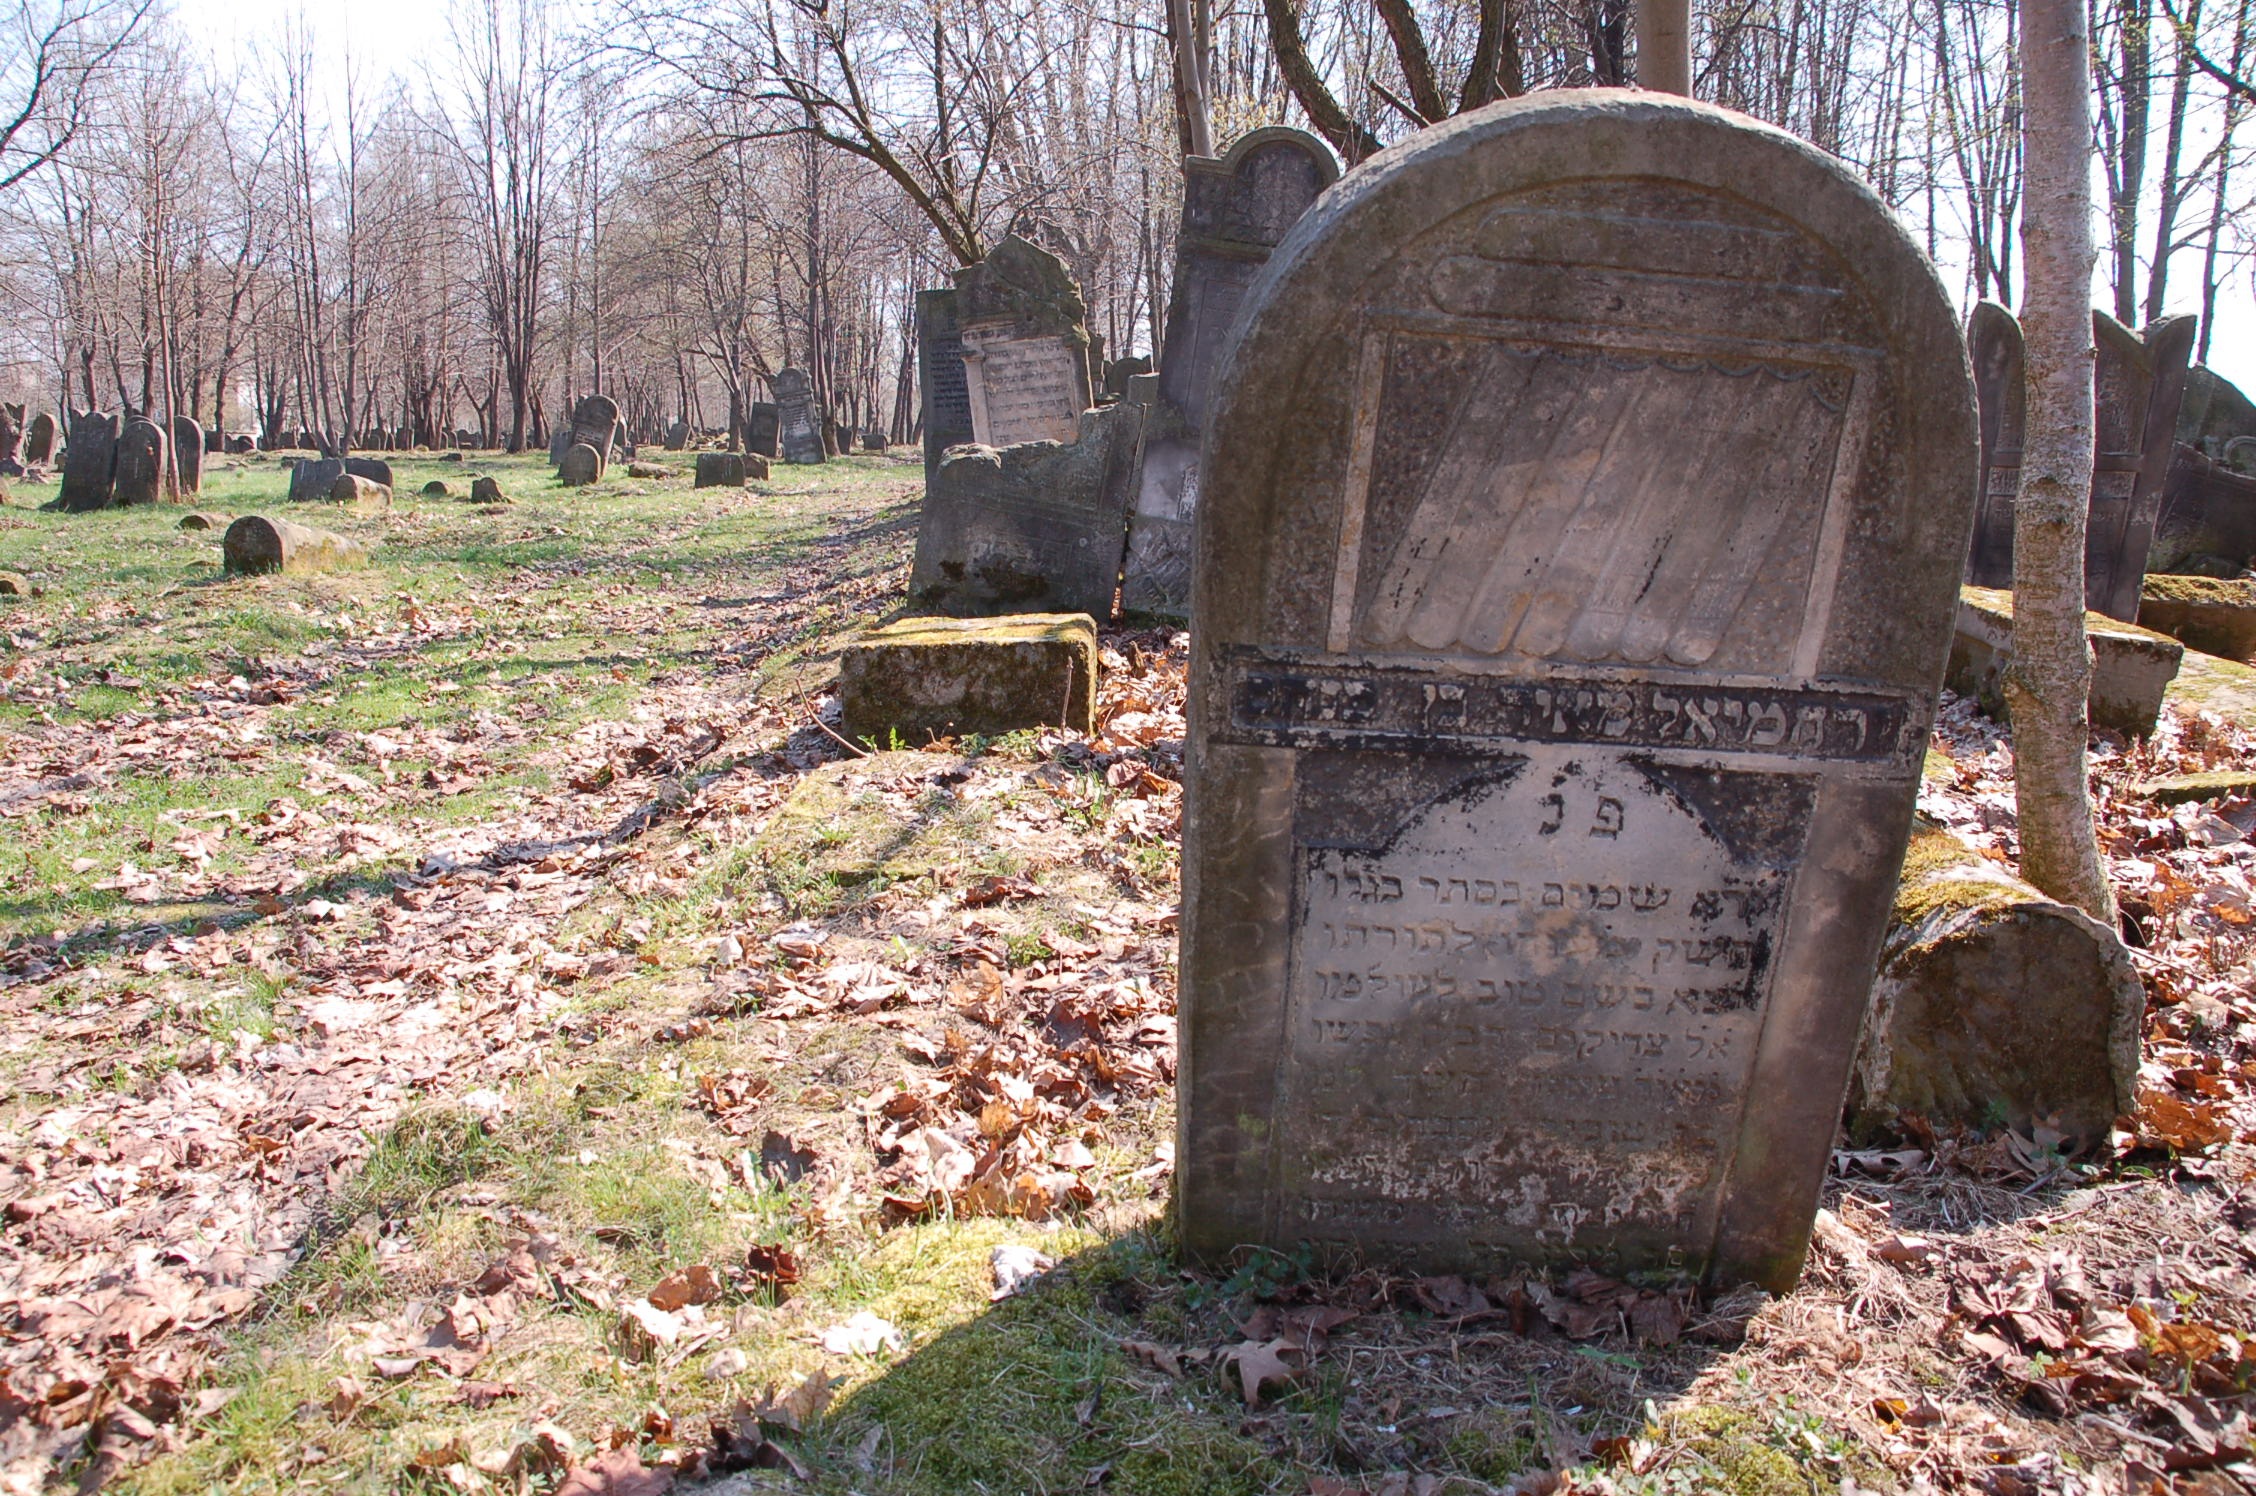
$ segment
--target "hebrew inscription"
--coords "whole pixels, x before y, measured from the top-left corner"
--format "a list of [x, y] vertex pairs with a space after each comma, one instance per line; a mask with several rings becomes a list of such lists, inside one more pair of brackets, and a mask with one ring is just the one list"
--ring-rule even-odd
[[975, 438], [983, 445], [1002, 446], [1033, 440], [1073, 441], [1075, 437], [1086, 375], [1077, 376], [1073, 361], [1083, 354], [1059, 337], [1020, 338], [987, 336], [966, 328], [961, 338]]

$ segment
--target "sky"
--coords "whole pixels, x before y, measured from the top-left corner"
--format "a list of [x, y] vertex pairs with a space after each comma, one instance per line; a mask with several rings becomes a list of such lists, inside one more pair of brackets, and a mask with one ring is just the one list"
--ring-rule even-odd
[[[280, 36], [294, 16], [305, 15], [328, 73], [327, 91], [341, 101], [344, 59], [349, 55], [367, 94], [379, 92], [388, 75], [421, 81], [451, 49], [449, 14], [458, 7], [443, 0], [172, 0], [172, 11], [185, 33], [198, 39], [221, 60]], [[2235, 266], [2220, 290], [2208, 361], [2210, 367], [2256, 398], [2256, 300], [2247, 266]], [[2199, 311], [2199, 256], [2188, 250], [2174, 259], [2169, 313]], [[1941, 268], [1946, 286], [1959, 296], [1967, 282], [1962, 262], [1945, 251]], [[2104, 257], [2095, 273], [2094, 306], [2111, 304]], [[2105, 184], [2095, 160], [2094, 203], [2104, 200]], [[2194, 157], [2206, 144], [2197, 125], [2187, 153]], [[2104, 219], [2095, 217], [2095, 238], [2104, 240]]]

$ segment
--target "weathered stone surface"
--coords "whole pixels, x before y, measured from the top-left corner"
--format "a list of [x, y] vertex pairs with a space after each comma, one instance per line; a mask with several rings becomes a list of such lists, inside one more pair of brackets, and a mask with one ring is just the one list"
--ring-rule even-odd
[[[2139, 585], [2155, 535], [2171, 460], [2180, 401], [2197, 318], [2171, 318], [2137, 334], [2100, 311], [2093, 315], [2097, 359], [2095, 379], [2096, 450], [2086, 552], [2086, 607], [2123, 621], [2137, 617]], [[1983, 407], [1982, 503], [1966, 573], [1967, 581], [1986, 588], [2010, 588], [2013, 510], [2019, 479], [2024, 418], [2023, 363], [2019, 325], [2007, 309], [1985, 301], [1970, 318], [1969, 341]]]
[[2234, 576], [2256, 561], [2256, 476], [2238, 470], [2182, 443], [2176, 447], [2166, 479], [2154, 540], [2148, 555], [2149, 572], [2189, 572], [2217, 576]]
[[1271, 126], [1243, 136], [1221, 159], [1192, 157], [1185, 160], [1185, 197], [1167, 325], [1158, 378], [1159, 399], [1149, 418], [1122, 580], [1122, 608], [1172, 617], [1189, 616], [1191, 528], [1198, 495], [1198, 451], [1212, 399], [1214, 373], [1224, 336], [1271, 251], [1340, 173], [1324, 142], [1299, 130]]
[[121, 422], [117, 414], [88, 412], [72, 414], [58, 502], [65, 512], [80, 513], [108, 508], [114, 501], [115, 466]]
[[698, 454], [693, 487], [700, 489], [718, 487], [742, 488], [746, 480], [746, 467], [744, 454], [721, 452], [703, 452]]
[[2195, 652], [2186, 653], [2165, 697], [2168, 706], [2183, 714], [2210, 713], [2245, 729], [2256, 730], [2256, 667]]
[[387, 486], [355, 473], [347, 472], [339, 476], [333, 483], [327, 496], [330, 501], [364, 508], [390, 508], [393, 500], [392, 490]]
[[776, 404], [768, 402], [755, 402], [747, 406], [744, 422], [744, 444], [747, 452], [771, 459], [779, 457], [780, 409]]
[[778, 371], [772, 382], [777, 401], [780, 440], [783, 460], [795, 464], [815, 464], [826, 460], [826, 449], [822, 434], [822, 416], [815, 406], [810, 377], [804, 370], [785, 368]]
[[942, 455], [951, 446], [976, 442], [957, 311], [957, 292], [952, 288], [918, 291], [916, 299], [920, 391], [922, 400], [924, 464], [928, 485], [935, 475]]
[[1110, 617], [1117, 588], [1142, 407], [1122, 404], [1084, 411], [1073, 443], [1029, 442], [1009, 447], [959, 446], [946, 453], [925, 495], [909, 589], [914, 607], [954, 615], [1068, 611]]
[[666, 450], [675, 451], [686, 450], [690, 437], [690, 428], [685, 421], [676, 421], [669, 426], [665, 442]]
[[2192, 447], [2213, 458], [2223, 458], [2227, 446], [2237, 438], [2256, 437], [2256, 405], [2236, 385], [2201, 364], [2189, 367], [2179, 407], [2175, 438], [2178, 443]]
[[208, 512], [198, 511], [184, 515], [176, 527], [183, 531], [204, 531], [224, 527], [228, 522], [228, 516]]
[[675, 470], [662, 464], [636, 461], [628, 464], [628, 475], [632, 478], [650, 480], [659, 480], [673, 476]]
[[1791, 1284], [1807, 1244], [1909, 824], [1971, 522], [1978, 439], [1958, 319], [1932, 268], [1884, 205], [1833, 158], [1741, 115], [1649, 93], [1575, 89], [1487, 108], [1420, 132], [1330, 189], [1272, 256], [1223, 356], [1201, 462], [1186, 777], [1177, 1220], [1194, 1256], [1313, 1240], [1430, 1268], [1471, 1270], [1525, 1258]]
[[[2185, 645], [2163, 634], [2091, 611], [2086, 620], [2094, 664], [2088, 715], [2092, 725], [2142, 737], [2153, 733], [2165, 695], [2185, 655]], [[1959, 694], [1975, 698], [1989, 714], [2001, 721], [2007, 717], [2001, 684], [2003, 671], [2011, 657], [2012, 593], [1967, 585], [1962, 590], [1945, 683]]]
[[2166, 634], [2203, 653], [2243, 662], [2256, 661], [2256, 581], [2173, 575], [2149, 574], [2143, 582], [2138, 620], [2139, 626]]
[[2145, 781], [2131, 787], [2135, 796], [2161, 805], [2172, 806], [2205, 801], [2256, 796], [2256, 770], [2225, 769], [2174, 775]]
[[387, 489], [393, 489], [395, 485], [392, 467], [388, 461], [364, 457], [348, 457], [343, 460], [344, 471], [349, 474], [364, 478]]
[[338, 478], [346, 474], [342, 459], [326, 458], [299, 459], [292, 468], [288, 499], [292, 501], [314, 501], [328, 498]]
[[839, 684], [843, 734], [887, 748], [896, 737], [909, 746], [970, 733], [997, 734], [1047, 725], [1093, 731], [1096, 658], [1095, 623], [1085, 614], [1057, 613], [986, 619], [907, 618], [869, 630], [845, 646], [840, 655]]
[[46, 412], [39, 412], [31, 417], [27, 425], [23, 449], [24, 461], [28, 464], [46, 464], [53, 460], [57, 433], [57, 424], [54, 416]]
[[422, 494], [429, 497], [446, 498], [453, 499], [461, 496], [456, 487], [444, 479], [431, 479], [421, 489]]
[[232, 455], [244, 455], [257, 451], [257, 444], [254, 438], [246, 434], [238, 434], [228, 438], [226, 442], [226, 451]]
[[613, 459], [625, 446], [617, 402], [604, 395], [589, 395], [575, 406], [568, 426], [561, 432], [552, 452], [552, 459], [560, 468], [570, 457], [570, 447], [576, 444], [587, 445], [596, 456], [594, 476], [582, 481], [593, 482], [603, 477]]
[[183, 415], [174, 417], [171, 423], [171, 458], [177, 485], [169, 490], [168, 496], [175, 498], [193, 496], [201, 491], [202, 460], [206, 450], [205, 433], [200, 424], [192, 418]]
[[1131, 380], [1153, 373], [1153, 365], [1150, 357], [1142, 355], [1131, 355], [1108, 361], [1105, 366], [1101, 391], [1102, 398], [1109, 401], [1117, 401], [1126, 397]]
[[168, 443], [164, 429], [145, 419], [135, 418], [125, 423], [118, 442], [114, 480], [114, 502], [121, 507], [158, 503], [164, 496], [164, 473]]
[[496, 478], [489, 476], [479, 476], [472, 481], [470, 498], [472, 502], [495, 505], [507, 504], [512, 502], [503, 492]]
[[1084, 302], [1062, 259], [1013, 234], [996, 247], [983, 262], [955, 271], [956, 313], [974, 441], [996, 448], [1036, 440], [1073, 441], [1081, 412], [1093, 405]]
[[2146, 994], [2118, 933], [2080, 911], [2052, 900], [1939, 827], [1922, 825], [1906, 856], [1851, 1088], [1852, 1127], [1890, 1126], [1902, 1112], [1973, 1129], [2052, 1127], [2080, 1144], [2103, 1142], [2117, 1117], [2132, 1112]]
[[322, 530], [258, 516], [245, 516], [232, 522], [223, 539], [224, 568], [231, 573], [244, 574], [316, 572], [358, 565], [367, 559], [367, 550], [360, 542]]
[[601, 453], [594, 447], [584, 442], [577, 442], [567, 449], [558, 468], [558, 481], [566, 487], [586, 486], [594, 483], [602, 476], [603, 464]]
[[35, 589], [23, 574], [12, 571], [0, 571], [0, 596], [28, 597], [35, 595]]
[[26, 407], [22, 402], [0, 402], [0, 476], [22, 476], [24, 471], [21, 454], [27, 422]]

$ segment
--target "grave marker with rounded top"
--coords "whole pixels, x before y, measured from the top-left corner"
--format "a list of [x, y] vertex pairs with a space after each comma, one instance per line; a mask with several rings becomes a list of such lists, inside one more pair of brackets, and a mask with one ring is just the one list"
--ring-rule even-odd
[[65, 512], [85, 513], [110, 507], [114, 501], [115, 468], [121, 419], [114, 413], [72, 413], [58, 499]]
[[558, 481], [566, 487], [586, 486], [595, 483], [602, 475], [603, 461], [601, 453], [594, 447], [584, 442], [574, 442], [566, 451], [558, 468]]
[[231, 523], [222, 540], [224, 570], [233, 574], [297, 573], [330, 570], [362, 563], [368, 553], [360, 542], [322, 530], [259, 516], [244, 516]]
[[114, 502], [120, 506], [154, 504], [164, 497], [163, 487], [167, 445], [166, 432], [152, 421], [137, 417], [125, 423], [118, 442], [114, 482]]
[[995, 247], [985, 260], [955, 272], [955, 310], [975, 442], [997, 448], [1033, 440], [1073, 441], [1080, 413], [1094, 404], [1090, 380], [1089, 337], [1081, 292], [1061, 258], [1014, 234]]
[[1199, 506], [1184, 864], [1178, 1219], [1189, 1251], [1212, 1260], [1246, 1244], [1335, 1243], [1426, 1270], [1480, 1270], [1524, 1259], [1790, 1285], [1804, 1256], [1908, 829], [1971, 523], [1978, 445], [1959, 321], [1931, 266], [1880, 200], [1830, 156], [1744, 116], [1674, 98], [1595, 89], [1494, 105], [1425, 131], [1344, 178], [1288, 235], [1257, 282], [1220, 370]]
[[171, 497], [192, 496], [200, 492], [202, 461], [206, 448], [204, 429], [191, 416], [180, 415], [171, 420], [172, 456], [177, 486]]
[[24, 460], [27, 464], [46, 464], [52, 460], [56, 441], [57, 424], [54, 415], [40, 411], [32, 417], [27, 427], [23, 450]]

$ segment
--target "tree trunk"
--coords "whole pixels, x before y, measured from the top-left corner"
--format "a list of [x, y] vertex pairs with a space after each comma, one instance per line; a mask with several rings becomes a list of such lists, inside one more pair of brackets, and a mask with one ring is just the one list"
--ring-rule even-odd
[[2023, 212], [2026, 435], [2014, 524], [2014, 657], [2003, 684], [2013, 724], [2022, 872], [2040, 891], [2113, 924], [2113, 900], [2100, 864], [2086, 769], [2091, 658], [2084, 630], [2084, 554], [2094, 455], [2094, 352], [2089, 301], [2095, 254], [2090, 225], [2091, 132], [2088, 42], [2083, 0], [2018, 0], [2023, 25], [2025, 194]]
[[1645, 89], [1688, 97], [1692, 94], [1692, 79], [1689, 0], [1636, 0], [1637, 84]]

